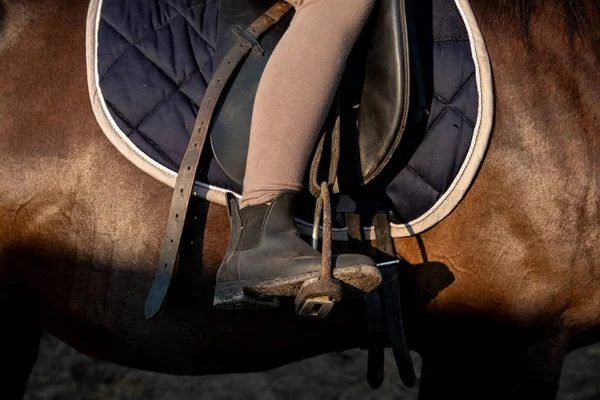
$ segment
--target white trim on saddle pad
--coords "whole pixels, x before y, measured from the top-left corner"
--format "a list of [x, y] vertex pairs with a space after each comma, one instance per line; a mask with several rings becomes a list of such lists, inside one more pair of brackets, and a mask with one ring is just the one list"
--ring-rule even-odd
[[[493, 88], [491, 66], [484, 40], [468, 0], [454, 0], [462, 17], [469, 35], [478, 91], [478, 106], [479, 110], [470, 147], [462, 166], [450, 187], [438, 201], [422, 216], [405, 224], [391, 224], [392, 237], [407, 237], [418, 234], [432, 227], [451, 213], [463, 198], [471, 184], [482, 162], [490, 138], [494, 111], [493, 104]], [[97, 65], [98, 31], [103, 0], [91, 0], [87, 15], [86, 36], [87, 77], [90, 98], [94, 114], [103, 131], [111, 143], [130, 161], [146, 173], [170, 187], [175, 187], [176, 173], [153, 160], [139, 149], [134, 144], [118, 126], [108, 110], [100, 88]], [[225, 194], [230, 191], [200, 182], [195, 183], [203, 190], [197, 195], [211, 202], [225, 205]], [[305, 221], [297, 220], [298, 227], [302, 233], [311, 234], [312, 224]], [[346, 229], [334, 229], [333, 236], [334, 240], [347, 240]], [[364, 227], [366, 237], [374, 239], [374, 227]]]

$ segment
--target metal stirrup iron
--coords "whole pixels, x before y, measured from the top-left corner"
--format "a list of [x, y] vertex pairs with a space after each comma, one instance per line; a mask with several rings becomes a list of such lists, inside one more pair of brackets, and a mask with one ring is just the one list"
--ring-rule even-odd
[[[331, 188], [336, 182], [340, 148], [339, 143], [341, 122], [340, 117], [340, 96], [338, 88], [324, 132], [318, 144], [315, 156], [310, 169], [310, 191], [317, 199], [313, 223], [312, 242], [313, 249], [318, 250], [319, 236], [319, 228], [321, 224], [321, 214], [323, 218], [323, 230], [321, 256], [322, 256], [320, 277], [305, 281], [295, 300], [296, 314], [303, 316], [326, 317], [336, 303], [342, 300], [342, 284], [333, 276], [332, 259], [332, 216], [330, 194]], [[331, 140], [330, 149], [330, 160], [328, 168], [327, 180], [318, 185], [318, 174], [327, 137]]]
[[313, 227], [312, 242], [313, 247], [318, 251], [319, 234], [319, 230], [321, 219], [321, 212], [323, 216], [323, 226], [321, 270], [319, 278], [315, 278], [305, 281], [295, 300], [296, 309], [297, 315], [306, 316], [326, 317], [333, 307], [335, 303], [341, 301], [342, 297], [342, 285], [337, 279], [333, 277], [332, 264], [332, 223], [329, 185], [326, 181], [321, 184], [321, 192], [317, 202]]

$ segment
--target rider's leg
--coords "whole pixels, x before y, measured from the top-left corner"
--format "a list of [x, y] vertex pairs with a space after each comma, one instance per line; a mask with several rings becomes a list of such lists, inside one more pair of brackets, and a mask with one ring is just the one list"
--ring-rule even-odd
[[270, 202], [283, 190], [299, 191], [302, 187], [302, 181], [318, 136], [332, 102], [350, 51], [370, 14], [375, 0], [286, 0], [296, 7], [296, 13], [289, 28], [274, 51], [267, 65], [257, 91], [252, 120], [249, 150], [243, 187], [242, 207]]
[[[272, 296], [295, 296], [303, 282], [318, 276], [321, 268], [321, 254], [299, 238], [293, 219], [293, 212], [310, 156], [331, 104], [351, 48], [369, 16], [374, 0], [289, 0], [297, 9], [291, 25], [272, 54], [259, 85], [254, 108], [242, 203], [244, 207], [240, 210], [235, 199], [231, 198], [228, 205], [231, 221], [231, 235], [227, 252], [217, 275], [214, 304], [223, 308], [238, 308], [273, 305]], [[381, 279], [380, 272], [369, 257], [358, 255], [344, 254], [333, 259], [334, 275], [347, 287], [367, 292], [377, 287]], [[258, 297], [248, 293], [259, 293], [270, 297]]]

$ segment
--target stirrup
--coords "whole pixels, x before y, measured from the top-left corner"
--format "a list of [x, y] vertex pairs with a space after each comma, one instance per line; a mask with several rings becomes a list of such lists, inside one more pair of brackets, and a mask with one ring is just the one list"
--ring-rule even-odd
[[332, 251], [331, 247], [332, 237], [332, 223], [329, 187], [327, 182], [321, 183], [321, 192], [317, 200], [314, 221], [312, 237], [312, 246], [318, 251], [319, 233], [319, 229], [321, 221], [321, 213], [323, 216], [323, 224], [321, 270], [319, 278], [315, 278], [305, 281], [295, 299], [296, 313], [301, 316], [313, 316], [322, 318], [326, 317], [333, 307], [335, 303], [341, 301], [342, 297], [342, 285], [337, 279], [333, 277], [332, 264]]

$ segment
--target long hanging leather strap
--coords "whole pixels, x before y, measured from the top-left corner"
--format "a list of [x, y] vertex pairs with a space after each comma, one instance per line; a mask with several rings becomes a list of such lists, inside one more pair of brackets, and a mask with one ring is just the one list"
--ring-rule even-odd
[[[377, 389], [382, 385], [384, 377], [384, 319], [379, 292], [377, 289], [370, 292], [365, 295], [365, 301], [367, 313], [368, 341], [367, 381], [371, 388]], [[366, 254], [368, 252], [361, 221], [361, 215], [357, 213], [345, 213], [350, 248], [362, 254]]]
[[260, 54], [262, 50], [257, 40], [279, 21], [292, 9], [291, 5], [283, 1], [278, 1], [273, 6], [257, 19], [245, 30], [236, 25], [233, 29], [241, 40], [231, 48], [214, 74], [208, 86], [197, 116], [189, 143], [181, 164], [174, 190], [166, 232], [162, 247], [158, 270], [145, 305], [145, 315], [148, 320], [158, 313], [163, 303], [175, 271], [182, 233], [187, 210], [194, 184], [196, 173], [213, 114], [222, 92], [235, 69], [251, 50], [255, 50]]
[[386, 318], [390, 341], [398, 370], [401, 378], [405, 385], [412, 388], [416, 382], [416, 378], [412, 361], [406, 339], [402, 314], [399, 280], [397, 265], [394, 260], [398, 260], [390, 230], [390, 222], [387, 213], [377, 213], [374, 217], [373, 222], [376, 235], [377, 251], [386, 259], [391, 261], [379, 264], [382, 275], [382, 283], [379, 288]]

